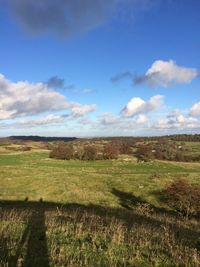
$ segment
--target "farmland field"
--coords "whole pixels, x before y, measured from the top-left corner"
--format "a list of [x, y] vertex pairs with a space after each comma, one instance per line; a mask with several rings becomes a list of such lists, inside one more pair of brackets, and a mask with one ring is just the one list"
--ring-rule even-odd
[[68, 161], [49, 159], [47, 150], [34, 152], [6, 153], [0, 154], [0, 196], [1, 202], [0, 247], [1, 251], [0, 266], [116, 266], [199, 266], [200, 232], [200, 224], [197, 217], [186, 221], [159, 200], [157, 193], [169, 183], [180, 178], [187, 180], [194, 184], [200, 184], [200, 163], [184, 163], [157, 161], [138, 164], [134, 158], [128, 161], [122, 159], [116, 160], [86, 161], [72, 160]]

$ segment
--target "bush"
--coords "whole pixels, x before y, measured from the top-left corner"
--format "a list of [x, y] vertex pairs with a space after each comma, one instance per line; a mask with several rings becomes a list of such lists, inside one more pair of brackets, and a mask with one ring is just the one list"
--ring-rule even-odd
[[97, 149], [93, 146], [87, 146], [85, 147], [84, 148], [83, 154], [82, 156], [82, 160], [96, 160], [97, 158]]
[[137, 149], [135, 156], [137, 157], [138, 161], [142, 161], [146, 162], [150, 161], [154, 159], [153, 149], [151, 145], [140, 145]]
[[103, 158], [106, 159], [117, 159], [119, 155], [119, 151], [117, 146], [112, 143], [109, 143], [105, 145], [103, 153]]
[[50, 152], [49, 157], [52, 158], [67, 160], [69, 160], [73, 158], [74, 158], [74, 149], [72, 145], [63, 143], [59, 143], [57, 147], [54, 147], [52, 151]]
[[165, 189], [161, 191], [161, 196], [166, 202], [170, 207], [174, 209], [182, 215], [188, 218], [190, 216], [195, 215], [200, 212], [200, 186], [194, 185], [189, 184], [187, 181], [183, 180], [179, 180], [174, 182], [166, 188]]
[[81, 146], [77, 148], [75, 152], [75, 156], [74, 154], [75, 159], [82, 160], [83, 160], [84, 151], [84, 147], [81, 147]]
[[28, 146], [24, 146], [20, 149], [23, 151], [30, 151], [31, 149], [32, 148]]
[[112, 143], [113, 148], [114, 146], [116, 150], [117, 149], [119, 154], [124, 154], [128, 155], [132, 154], [132, 152], [133, 142], [131, 142], [128, 140], [115, 140], [110, 143], [111, 145]]

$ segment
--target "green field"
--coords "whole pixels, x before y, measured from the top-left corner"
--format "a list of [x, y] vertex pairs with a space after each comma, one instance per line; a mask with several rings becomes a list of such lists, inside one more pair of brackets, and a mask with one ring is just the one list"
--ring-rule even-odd
[[165, 204], [160, 202], [156, 193], [175, 179], [183, 178], [195, 184], [200, 184], [200, 163], [186, 163], [164, 162], [137, 163], [134, 159], [130, 161], [119, 160], [111, 161], [66, 161], [49, 159], [47, 151], [36, 152], [13, 153], [0, 155], [0, 194], [1, 204], [0, 245], [1, 251], [0, 266], [88, 266], [199, 266], [200, 256], [199, 252], [200, 246], [200, 225], [199, 220], [194, 218], [186, 221], [168, 208]]
[[131, 192], [147, 201], [149, 201], [153, 204], [158, 204], [153, 192], [161, 188], [171, 181], [177, 178], [185, 178], [195, 183], [200, 183], [200, 164], [190, 163], [176, 163], [178, 164], [164, 162], [142, 163], [119, 161], [61, 161], [48, 158], [48, 152], [28, 152], [19, 154], [0, 155], [0, 165], [1, 171], [0, 176], [2, 189], [0, 195], [1, 199], [23, 200], [27, 197], [31, 200], [38, 200], [41, 198], [46, 201], [50, 201], [66, 203], [83, 203], [102, 204], [108, 206], [119, 206], [118, 199], [112, 193], [113, 188], [127, 192]]

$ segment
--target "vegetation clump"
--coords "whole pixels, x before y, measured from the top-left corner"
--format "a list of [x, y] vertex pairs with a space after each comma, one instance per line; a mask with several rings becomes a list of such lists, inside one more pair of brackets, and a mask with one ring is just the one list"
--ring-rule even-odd
[[189, 152], [189, 148], [183, 143], [179, 144], [173, 141], [163, 139], [163, 140], [156, 141], [152, 142], [144, 142], [137, 145], [137, 149], [135, 155], [137, 157], [138, 161], [143, 161], [145, 162], [150, 161], [156, 159], [160, 160], [177, 161], [187, 162], [198, 161], [200, 160], [200, 156], [199, 154], [195, 155], [191, 155]]
[[84, 147], [84, 149], [82, 159], [85, 160], [94, 160], [98, 159], [97, 150], [94, 146], [88, 146]]
[[53, 158], [65, 160], [69, 160], [73, 158], [74, 156], [74, 149], [72, 145], [64, 143], [64, 142], [60, 143], [59, 142], [58, 146], [54, 147], [52, 150], [49, 155], [50, 158]]
[[168, 186], [163, 190], [161, 192], [161, 196], [171, 208], [175, 209], [179, 213], [187, 218], [193, 215], [197, 215], [200, 211], [200, 186], [196, 185], [193, 185], [188, 182], [184, 180], [177, 180]]
[[147, 162], [154, 159], [155, 157], [153, 153], [154, 151], [152, 146], [151, 145], [147, 145], [143, 144], [144, 145], [140, 145], [137, 149], [135, 155], [137, 158], [139, 163], [140, 162], [142, 161]]
[[119, 150], [117, 146], [113, 143], [109, 143], [105, 145], [103, 153], [103, 158], [106, 159], [117, 159], [119, 155]]
[[64, 142], [52, 143], [48, 144], [48, 149], [51, 150], [50, 157], [53, 158], [67, 160], [71, 159], [86, 160], [108, 160], [113, 159], [124, 158], [124, 155], [128, 155], [129, 159], [132, 155], [132, 158], [136, 157], [138, 160], [138, 162], [147, 162], [155, 160], [175, 161], [186, 162], [196, 162], [200, 161], [200, 156], [199, 147], [200, 147], [198, 143], [194, 144], [195, 143], [190, 144], [182, 142], [178, 142], [170, 140], [166, 138], [155, 140], [151, 140], [145, 139], [141, 141], [134, 142], [126, 138], [123, 141], [122, 137], [121, 139], [101, 140], [80, 140], [72, 142]]

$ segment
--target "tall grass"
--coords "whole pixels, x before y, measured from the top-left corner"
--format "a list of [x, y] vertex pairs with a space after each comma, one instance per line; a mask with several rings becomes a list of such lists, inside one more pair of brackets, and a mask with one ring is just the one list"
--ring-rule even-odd
[[99, 267], [140, 266], [199, 266], [200, 260], [200, 241], [198, 237], [200, 233], [200, 222], [194, 218], [186, 221], [172, 213], [160, 212], [139, 207], [129, 210], [129, 211], [122, 208], [104, 208], [100, 206], [86, 206], [78, 204], [59, 205], [55, 203], [31, 202], [1, 202], [0, 245], [1, 249], [0, 258], [0, 266], [4, 267], [11, 266], [60, 267], [68, 266], [72, 267], [85, 266]]

